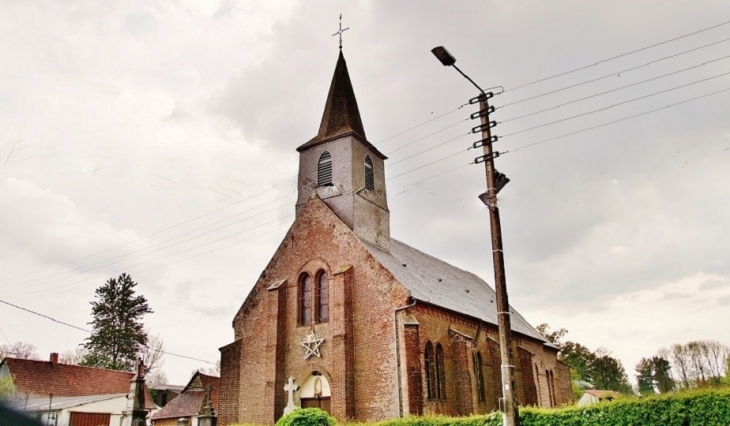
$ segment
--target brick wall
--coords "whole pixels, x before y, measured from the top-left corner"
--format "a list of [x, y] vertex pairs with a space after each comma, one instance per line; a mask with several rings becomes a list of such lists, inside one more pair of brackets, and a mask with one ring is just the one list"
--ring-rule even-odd
[[[496, 325], [482, 324], [475, 348], [469, 338], [477, 335], [478, 322], [471, 318], [420, 303], [400, 313], [416, 318], [408, 327], [400, 327], [400, 349], [396, 350], [395, 309], [409, 304], [409, 294], [370, 253], [348, 227], [319, 198], [313, 198], [304, 207], [234, 319], [234, 335], [238, 342], [222, 349], [222, 382], [226, 389], [238, 389], [237, 398], [226, 395], [221, 404], [221, 426], [233, 421], [270, 424], [279, 417], [286, 401], [283, 388], [290, 375], [300, 385], [316, 370], [329, 381], [332, 390], [331, 409], [339, 420], [377, 421], [396, 417], [406, 413], [441, 413], [451, 415], [488, 412], [496, 409], [501, 392], [500, 365]], [[532, 365], [540, 371], [550, 368], [556, 371], [556, 378], [565, 376], [557, 363], [554, 350], [545, 350], [542, 342], [520, 335], [514, 335], [515, 352], [528, 354], [516, 359], [521, 403], [537, 402], [544, 406], [543, 378], [538, 375], [536, 385]], [[330, 322], [302, 326], [298, 322], [298, 281], [303, 272], [315, 277], [318, 271], [324, 271], [330, 279]], [[427, 341], [444, 346], [446, 401], [426, 400], [423, 349]], [[477, 402], [472, 354], [474, 350], [481, 352], [486, 401]], [[324, 341], [320, 348], [322, 356], [305, 359], [301, 343], [312, 330]], [[454, 344], [454, 335], [461, 336], [458, 344]], [[282, 283], [278, 288], [269, 290], [274, 283]], [[401, 348], [404, 352], [399, 361], [397, 353]]]
[[221, 377], [219, 395], [219, 407], [217, 407], [220, 425], [225, 425], [236, 421], [238, 417], [239, 399], [241, 356], [241, 339], [236, 341], [224, 347], [220, 348], [221, 356]]
[[[406, 304], [408, 294], [369, 252], [347, 226], [319, 199], [313, 199], [300, 211], [297, 219], [234, 320], [235, 335], [243, 340], [241, 362], [240, 405], [236, 422], [273, 423], [278, 416], [271, 407], [273, 395], [284, 395], [285, 379], [291, 376], [301, 385], [313, 371], [319, 371], [329, 381], [333, 390], [331, 406], [342, 422], [348, 418], [380, 420], [399, 416], [393, 308]], [[330, 322], [301, 327], [298, 323], [297, 287], [299, 276], [305, 272], [313, 276], [321, 269], [330, 277]], [[312, 330], [324, 341], [320, 348], [323, 357], [304, 359], [304, 349], [300, 344]], [[287, 314], [281, 318], [281, 326], [274, 327], [274, 303], [279, 304], [279, 299], [263, 295], [268, 287], [282, 280], [287, 280], [277, 291], [285, 290], [285, 296], [277, 310]], [[281, 366], [272, 370], [271, 361], [276, 347], [282, 347]], [[350, 278], [338, 280], [337, 271], [351, 264]], [[345, 301], [348, 293], [352, 308], [337, 310]], [[227, 376], [235, 371], [222, 370], [222, 375]], [[282, 339], [278, 346], [273, 344], [276, 339]], [[279, 373], [271, 380], [273, 370]], [[225, 419], [232, 418], [226, 411]], [[276, 337], [269, 336], [277, 330]]]
[[[298, 196], [296, 211], [300, 212], [315, 191], [330, 207], [346, 225], [362, 238], [372, 243], [387, 249], [390, 243], [390, 234], [389, 213], [387, 202], [383, 159], [372, 149], [355, 136], [346, 136], [322, 143], [306, 150], [300, 154], [298, 185]], [[317, 188], [317, 173], [319, 158], [325, 150], [332, 155], [332, 181], [336, 189], [328, 187]], [[374, 190], [364, 190], [364, 161], [367, 154], [373, 162], [374, 182]]]

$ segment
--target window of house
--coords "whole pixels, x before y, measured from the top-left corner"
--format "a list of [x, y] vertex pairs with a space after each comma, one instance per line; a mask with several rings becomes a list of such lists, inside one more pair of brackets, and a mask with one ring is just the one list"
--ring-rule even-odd
[[299, 319], [300, 325], [310, 325], [312, 322], [312, 286], [311, 277], [306, 273], [301, 275], [299, 283]]
[[316, 293], [317, 301], [316, 308], [317, 306], [317, 322], [327, 322], [329, 319], [329, 305], [328, 282], [327, 274], [323, 271], [320, 271], [317, 277], [317, 289]]
[[473, 359], [474, 361], [474, 377], [475, 377], [478, 400], [478, 402], [485, 402], [485, 391], [483, 374], [482, 361], [482, 357], [480, 352], [476, 352]]
[[321, 155], [319, 159], [318, 165], [317, 186], [323, 186], [332, 185], [332, 158], [330, 152], [325, 151]]
[[426, 373], [427, 395], [427, 399], [432, 400], [437, 399], [437, 384], [436, 363], [434, 349], [432, 344], [429, 340], [426, 345], [424, 353], [425, 369]]
[[365, 182], [365, 188], [368, 190], [374, 190], [374, 179], [373, 164], [371, 159], [369, 155], [367, 155], [364, 162]]

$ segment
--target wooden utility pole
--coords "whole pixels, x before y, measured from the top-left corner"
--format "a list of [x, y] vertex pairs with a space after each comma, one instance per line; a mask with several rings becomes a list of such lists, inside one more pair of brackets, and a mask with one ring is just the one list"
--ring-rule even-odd
[[493, 152], [492, 143], [498, 139], [491, 136], [491, 129], [498, 123], [489, 121], [490, 108], [487, 100], [492, 97], [493, 93], [487, 93], [475, 82], [464, 73], [455, 65], [456, 59], [442, 46], [438, 46], [431, 51], [444, 66], [452, 66], [481, 92], [477, 98], [471, 99], [469, 103], [474, 104], [477, 100], [481, 110], [471, 115], [472, 120], [479, 117], [482, 124], [472, 129], [472, 134], [481, 131], [482, 140], [474, 143], [474, 148], [483, 147], [483, 155], [475, 159], [475, 163], [485, 162], [487, 191], [479, 197], [489, 209], [491, 233], [493, 262], [500, 343], [502, 391], [503, 425], [508, 426], [519, 426], [519, 419], [514, 384], [514, 359], [512, 348], [510, 310], [507, 293], [499, 211], [497, 203], [497, 193], [508, 181], [504, 175], [497, 173], [494, 164], [494, 158], [499, 157], [499, 152]]
[[480, 116], [481, 120], [483, 157], [485, 165], [487, 188], [486, 197], [480, 197], [489, 209], [491, 230], [491, 237], [498, 319], [498, 326], [500, 342], [501, 367], [504, 426], [519, 426], [519, 419], [514, 386], [514, 359], [512, 347], [510, 310], [507, 291], [502, 241], [500, 215], [497, 200], [497, 175], [494, 163], [495, 154], [492, 148], [491, 124], [489, 120], [489, 114], [488, 95], [483, 92], [479, 96]]

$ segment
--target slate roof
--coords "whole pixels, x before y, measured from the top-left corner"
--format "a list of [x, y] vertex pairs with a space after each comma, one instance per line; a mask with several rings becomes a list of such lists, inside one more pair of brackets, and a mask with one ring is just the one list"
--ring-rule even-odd
[[[51, 393], [56, 397], [71, 397], [97, 395], [126, 394], [130, 389], [130, 381], [134, 377], [134, 373], [97, 368], [63, 364], [46, 361], [31, 360], [6, 357], [0, 365], [6, 365], [13, 378], [16, 395], [27, 395], [42, 397], [46, 397]], [[147, 409], [156, 409], [152, 401], [148, 389], [146, 389]]]
[[318, 133], [315, 137], [296, 149], [300, 152], [330, 140], [348, 135], [354, 135], [359, 139], [375, 153], [384, 159], [386, 158], [378, 149], [367, 141], [358, 106], [344, 56], [340, 50], [338, 59], [330, 87]]
[[210, 386], [214, 386], [211, 395], [211, 404], [214, 410], [218, 410], [218, 406], [220, 378], [196, 372], [183, 390], [181, 394], [152, 416], [153, 420], [168, 418], [188, 417], [197, 415], [200, 411], [205, 395], [205, 390]]
[[[391, 239], [390, 252], [384, 250], [363, 240], [366, 247], [393, 275], [396, 279], [410, 291], [412, 298], [497, 325], [496, 293], [488, 284], [476, 275], [456, 267], [416, 249], [395, 239]], [[544, 342], [548, 346], [554, 347], [518, 313], [511, 307], [511, 322], [512, 330]]]

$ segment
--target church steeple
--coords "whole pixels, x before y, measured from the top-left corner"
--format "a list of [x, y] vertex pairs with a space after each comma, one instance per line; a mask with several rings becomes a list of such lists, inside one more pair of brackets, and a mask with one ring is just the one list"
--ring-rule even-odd
[[344, 56], [340, 50], [318, 133], [315, 137], [297, 148], [300, 154], [297, 212], [302, 209], [314, 192], [362, 239], [387, 250], [390, 245], [389, 218], [384, 172], [384, 161], [387, 157], [367, 140]]
[[308, 142], [298, 148], [300, 152], [323, 141], [352, 132], [365, 141], [366, 138], [357, 103], [344, 56], [340, 49], [337, 63], [330, 87], [318, 134]]

